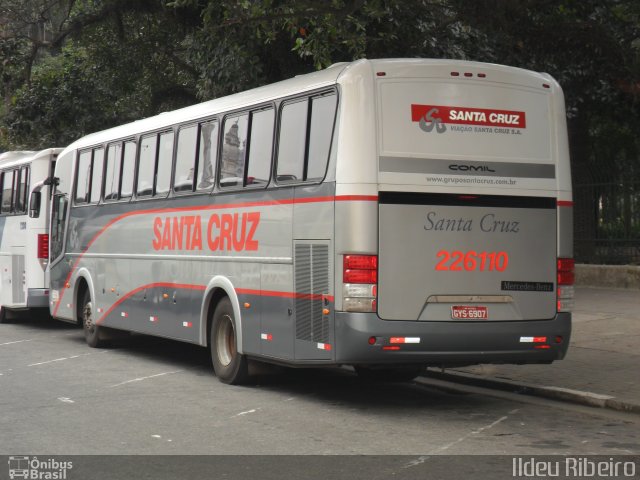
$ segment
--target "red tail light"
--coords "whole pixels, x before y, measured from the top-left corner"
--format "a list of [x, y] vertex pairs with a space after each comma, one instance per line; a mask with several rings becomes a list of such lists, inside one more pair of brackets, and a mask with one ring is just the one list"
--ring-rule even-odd
[[574, 259], [568, 258], [559, 258], [557, 261], [557, 308], [558, 312], [569, 312], [572, 310], [574, 303], [574, 293], [575, 273], [575, 263]]
[[574, 259], [564, 258], [559, 258], [557, 262], [557, 281], [558, 285], [574, 285], [575, 281], [575, 263]]
[[344, 311], [357, 312], [375, 312], [377, 309], [377, 291], [378, 257], [375, 255], [345, 255], [343, 258], [343, 307]]
[[37, 239], [37, 251], [39, 259], [48, 259], [49, 239], [49, 234], [38, 234]]
[[347, 255], [344, 257], [343, 268], [343, 279], [344, 283], [369, 284], [377, 284], [377, 265], [378, 257], [369, 255]]

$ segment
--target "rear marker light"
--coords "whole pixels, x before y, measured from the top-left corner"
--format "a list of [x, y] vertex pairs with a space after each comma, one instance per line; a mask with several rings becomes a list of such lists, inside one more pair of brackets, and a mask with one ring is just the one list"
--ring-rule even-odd
[[321, 350], [329, 351], [332, 350], [331, 344], [317, 343], [317, 348]]
[[563, 339], [563, 337], [561, 336], [556, 336], [555, 339], [555, 343], [558, 344], [562, 343]]
[[521, 336], [520, 339], [520, 343], [546, 343], [547, 339], [547, 337], [539, 336], [541, 337], [533, 337], [529, 336], [525, 337], [526, 336]]
[[156, 316], [150, 316], [149, 319], [149, 321], [154, 323], [158, 321], [158, 317]]
[[368, 340], [369, 345], [375, 345], [377, 341], [377, 338], [372, 336]]
[[473, 74], [469, 72], [465, 72], [464, 75], [466, 77], [472, 77], [473, 75]]
[[193, 326], [192, 322], [184, 322], [182, 323], [183, 327], [187, 328], [191, 328]]
[[390, 346], [384, 346], [383, 345], [382, 350], [387, 351], [397, 351], [401, 349], [400, 346], [396, 345], [392, 345]]
[[386, 72], [378, 72], [375, 74], [379, 77], [386, 76]]
[[121, 312], [121, 317], [126, 318], [128, 318], [129, 314], [126, 312]]
[[48, 259], [49, 239], [49, 234], [38, 234], [37, 239], [37, 250], [39, 259]]
[[550, 85], [548, 84], [543, 84], [543, 87], [547, 89], [550, 89]]
[[390, 343], [393, 344], [419, 344], [420, 342], [420, 338], [418, 337], [391, 337], [390, 339]]
[[486, 74], [482, 73], [478, 73], [477, 76], [480, 78], [486, 78]]
[[261, 334], [261, 339], [267, 341], [272, 341], [273, 339], [273, 338], [272, 334], [264, 333]]
[[548, 345], [544, 344], [542, 345], [535, 345], [534, 348], [537, 349], [548, 349], [552, 348]]
[[456, 77], [460, 75], [459, 72], [451, 72], [451, 76], [452, 76]]

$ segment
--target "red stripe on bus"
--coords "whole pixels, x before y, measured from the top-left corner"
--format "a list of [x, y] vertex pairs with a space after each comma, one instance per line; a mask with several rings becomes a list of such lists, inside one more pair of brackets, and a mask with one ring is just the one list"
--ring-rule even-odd
[[313, 300], [321, 300], [326, 299], [333, 303], [334, 299], [334, 296], [319, 294], [315, 294], [292, 292], [262, 290], [261, 290], [237, 288], [236, 291], [237, 294], [246, 295], [262, 296], [286, 298], [291, 298]]
[[562, 207], [572, 207], [574, 206], [574, 202], [572, 201], [568, 201], [558, 200], [557, 202], [557, 206]]
[[[103, 233], [116, 223], [126, 218], [137, 215], [145, 215], [157, 213], [169, 213], [191, 211], [201, 211], [225, 209], [238, 208], [245, 208], [284, 205], [327, 202], [336, 201], [378, 201], [378, 195], [339, 195], [337, 196], [332, 196], [301, 198], [294, 198], [268, 201], [235, 203], [214, 205], [207, 205], [192, 207], [158, 208], [160, 209], [137, 210], [120, 215], [112, 219], [94, 235], [71, 268], [69, 273], [63, 285], [67, 285], [70, 281], [73, 273], [83, 256]], [[63, 286], [60, 293], [59, 299], [54, 309], [53, 316], [57, 315], [64, 293], [67, 288]]]
[[[207, 288], [203, 285], [163, 282], [157, 282], [155, 283], [147, 284], [139, 287], [125, 294], [114, 303], [96, 322], [99, 326], [109, 314], [126, 300], [143, 290], [154, 288], [172, 288], [203, 291]], [[291, 292], [245, 289], [239, 288], [235, 290], [239, 294], [276, 297], [283, 298], [295, 298], [313, 300], [321, 300], [326, 299], [333, 303], [334, 296], [318, 294], [311, 294]]]
[[153, 288], [174, 288], [194, 290], [205, 290], [206, 287], [202, 285], [185, 284], [165, 282], [158, 282], [141, 286], [125, 294], [114, 303], [96, 322], [97, 325], [103, 322], [106, 317], [117, 307], [123, 302], [142, 290]]

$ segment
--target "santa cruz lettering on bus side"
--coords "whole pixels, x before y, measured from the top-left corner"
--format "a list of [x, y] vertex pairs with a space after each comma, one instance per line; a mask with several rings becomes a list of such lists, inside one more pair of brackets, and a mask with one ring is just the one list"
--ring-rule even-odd
[[[245, 212], [241, 214], [237, 213], [213, 214], [209, 217], [206, 234], [206, 246], [212, 251], [256, 251], [258, 247], [258, 242], [254, 237], [260, 221], [260, 212]], [[166, 250], [203, 250], [203, 233], [201, 217], [197, 215], [180, 215], [182, 216], [156, 217], [153, 224], [154, 238], [152, 242], [153, 249], [157, 251]]]

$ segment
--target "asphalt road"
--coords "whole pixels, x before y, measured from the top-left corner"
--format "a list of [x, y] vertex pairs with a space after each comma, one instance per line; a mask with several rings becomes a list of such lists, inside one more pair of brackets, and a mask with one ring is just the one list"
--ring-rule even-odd
[[110, 349], [91, 349], [85, 345], [81, 329], [51, 320], [22, 319], [0, 326], [0, 455], [33, 454], [63, 455], [144, 454], [158, 455], [321, 454], [409, 455], [419, 461], [425, 456], [441, 454], [576, 455], [636, 455], [640, 453], [639, 416], [525, 398], [514, 395], [496, 396], [442, 389], [416, 383], [367, 385], [360, 382], [355, 375], [346, 370], [258, 368], [255, 384], [247, 387], [228, 386], [219, 382], [213, 375], [205, 348], [143, 336], [131, 336]]

